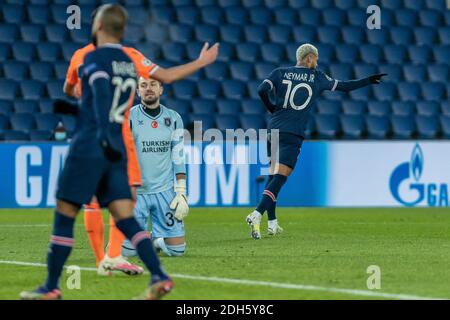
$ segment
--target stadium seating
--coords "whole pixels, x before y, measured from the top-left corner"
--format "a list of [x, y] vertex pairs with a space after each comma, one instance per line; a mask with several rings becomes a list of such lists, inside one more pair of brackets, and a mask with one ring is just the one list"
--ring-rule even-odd
[[[227, 127], [258, 128], [266, 125], [267, 113], [257, 94], [257, 87], [276, 67], [295, 64], [295, 49], [303, 42], [315, 43], [319, 50], [319, 67], [332, 77], [341, 80], [364, 77], [377, 72], [389, 73], [383, 84], [359, 89], [349, 93], [325, 92], [318, 101], [306, 133], [308, 137], [323, 139], [370, 139], [449, 138], [450, 94], [450, 10], [445, 8], [445, 1], [427, 0], [420, 1], [400, 0], [382, 1], [382, 28], [373, 30], [361, 28], [367, 20], [366, 7], [374, 1], [364, 0], [181, 0], [142, 1], [124, 1], [131, 18], [125, 36], [126, 43], [134, 46], [155, 62], [167, 66], [183, 63], [197, 58], [204, 41], [221, 43], [218, 62], [193, 75], [189, 79], [166, 86], [163, 101], [180, 113], [187, 127], [192, 126], [192, 120], [204, 120], [203, 129], [217, 127], [222, 130]], [[40, 141], [51, 138], [51, 130], [57, 118], [70, 128], [71, 134], [75, 128], [75, 119], [71, 117], [53, 118], [53, 99], [65, 98], [62, 87], [69, 61], [74, 51], [90, 41], [91, 12], [100, 1], [79, 0], [82, 10], [82, 29], [68, 31], [65, 25], [67, 17], [65, 0], [32, 0], [25, 5], [20, 1], [8, 1], [0, 7], [0, 128], [3, 139]]]

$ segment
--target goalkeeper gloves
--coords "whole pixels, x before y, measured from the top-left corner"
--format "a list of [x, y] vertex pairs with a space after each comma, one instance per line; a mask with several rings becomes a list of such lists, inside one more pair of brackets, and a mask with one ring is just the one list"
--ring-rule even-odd
[[381, 73], [383, 74], [377, 74], [370, 76], [369, 77], [369, 82], [372, 84], [379, 84], [381, 82], [381, 78], [384, 76], [388, 76], [387, 75], [386, 73]]
[[175, 193], [176, 191], [176, 195], [172, 201], [170, 205], [170, 209], [174, 211], [175, 211], [175, 218], [180, 221], [181, 221], [188, 215], [189, 209], [188, 203], [186, 195], [186, 180], [184, 179], [179, 179], [178, 181], [177, 179], [174, 188]]

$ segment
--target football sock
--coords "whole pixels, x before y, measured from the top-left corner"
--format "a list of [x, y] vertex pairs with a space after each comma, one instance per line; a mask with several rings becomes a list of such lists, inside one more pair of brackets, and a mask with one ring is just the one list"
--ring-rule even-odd
[[122, 232], [118, 229], [113, 218], [110, 216], [109, 238], [108, 249], [108, 253], [107, 253], [110, 258], [115, 258], [121, 255], [122, 243], [126, 238], [125, 237]]
[[84, 206], [84, 222], [86, 231], [88, 236], [89, 242], [96, 258], [96, 266], [98, 266], [100, 262], [104, 257], [104, 225], [101, 211], [100, 207], [98, 203], [93, 201], [89, 204]]
[[[276, 208], [276, 202], [272, 202], [272, 203], [267, 210], [268, 218], [269, 222], [271, 220], [275, 220], [276, 218], [276, 212], [275, 214]], [[273, 175], [269, 175], [268, 178], [268, 180], [266, 184], [266, 189], [272, 180], [273, 178]]]
[[73, 228], [75, 219], [63, 215], [59, 212], [55, 210], [54, 222], [52, 235], [50, 239], [49, 251], [47, 257], [48, 277], [45, 285], [46, 289], [50, 291], [58, 287], [59, 278], [60, 278], [63, 267], [70, 253], [74, 243], [73, 236]]
[[261, 213], [266, 212], [264, 211], [269, 210], [270, 207], [276, 203], [276, 200], [279, 192], [286, 181], [287, 177], [279, 174], [275, 174], [272, 179], [263, 192], [263, 195], [261, 200], [256, 210], [257, 211]]
[[131, 241], [131, 243], [136, 250], [139, 256], [148, 269], [152, 275], [152, 283], [162, 280], [168, 279], [168, 277], [162, 269], [160, 263], [159, 259], [156, 253], [150, 238], [149, 232], [145, 231], [140, 227], [138, 223], [134, 217], [130, 217], [116, 222], [117, 228], [122, 231], [125, 236]]

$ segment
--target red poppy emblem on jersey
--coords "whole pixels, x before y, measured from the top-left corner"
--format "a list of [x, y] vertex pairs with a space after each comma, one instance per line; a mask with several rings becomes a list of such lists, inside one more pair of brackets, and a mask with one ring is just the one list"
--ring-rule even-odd
[[157, 128], [158, 126], [158, 122], [154, 120], [153, 120], [151, 124], [152, 128]]

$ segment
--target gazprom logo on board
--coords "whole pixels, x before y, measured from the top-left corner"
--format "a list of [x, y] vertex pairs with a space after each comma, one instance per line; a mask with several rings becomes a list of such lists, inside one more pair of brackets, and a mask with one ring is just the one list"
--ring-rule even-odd
[[410, 161], [402, 163], [395, 168], [391, 175], [389, 182], [390, 191], [394, 199], [405, 206], [427, 205], [433, 207], [444, 207], [448, 206], [448, 184], [432, 182], [427, 183], [420, 181], [425, 168], [424, 154], [419, 144], [416, 144], [412, 152]]

